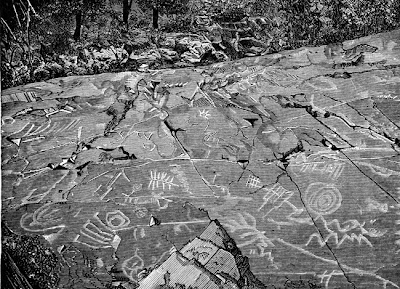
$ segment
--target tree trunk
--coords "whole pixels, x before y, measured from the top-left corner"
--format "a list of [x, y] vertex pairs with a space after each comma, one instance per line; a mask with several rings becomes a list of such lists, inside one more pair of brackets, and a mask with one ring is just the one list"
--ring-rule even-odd
[[76, 25], [74, 35], [74, 39], [75, 41], [79, 41], [81, 36], [82, 17], [82, 12], [83, 11], [79, 10], [76, 15]]
[[130, 11], [129, 0], [123, 0], [123, 23], [127, 25], [128, 23], [129, 13]]
[[129, 17], [133, 1], [134, 0], [123, 0], [123, 22], [126, 26], [126, 29], [128, 29]]
[[153, 7], [153, 27], [154, 29], [158, 29], [158, 20], [159, 12], [157, 7]]

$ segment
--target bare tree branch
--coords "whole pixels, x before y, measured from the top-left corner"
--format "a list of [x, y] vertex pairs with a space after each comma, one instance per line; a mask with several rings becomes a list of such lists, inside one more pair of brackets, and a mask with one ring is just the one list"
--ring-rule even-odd
[[21, 29], [22, 27], [18, 14], [15, 6], [14, 2], [13, 0], [13, 4], [11, 5], [13, 5], [13, 9], [15, 13], [18, 24]]
[[1, 17], [1, 20], [2, 22], [5, 26], [15, 41], [17, 41], [17, 39], [13, 32], [5, 20]]
[[27, 0], [28, 6], [29, 9], [33, 11], [31, 12], [33, 12], [35, 16], [39, 17], [39, 16], [36, 12], [33, 6], [32, 5], [29, 0]]

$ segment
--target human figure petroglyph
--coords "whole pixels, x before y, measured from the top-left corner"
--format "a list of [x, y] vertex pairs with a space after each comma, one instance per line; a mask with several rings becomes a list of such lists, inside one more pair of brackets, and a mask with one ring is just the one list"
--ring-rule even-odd
[[326, 289], [330, 288], [329, 287], [329, 283], [332, 277], [335, 276], [343, 276], [344, 274], [342, 271], [334, 270], [330, 273], [329, 274], [327, 270], [325, 270], [322, 274], [318, 274], [317, 277], [320, 278], [320, 282], [321, 284], [324, 283]]
[[313, 213], [317, 215], [327, 215], [331, 214], [340, 208], [342, 200], [342, 196], [340, 192], [334, 184], [325, 183], [319, 182], [309, 184], [304, 195], [304, 202], [308, 211]]

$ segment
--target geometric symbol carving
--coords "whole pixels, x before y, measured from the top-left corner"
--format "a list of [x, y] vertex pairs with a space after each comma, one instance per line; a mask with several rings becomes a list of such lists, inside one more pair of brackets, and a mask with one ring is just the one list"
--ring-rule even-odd
[[309, 185], [305, 193], [304, 201], [308, 209], [312, 212], [318, 215], [328, 215], [336, 211], [341, 206], [342, 198], [340, 191], [336, 188], [334, 184], [330, 184], [318, 182]]
[[119, 210], [115, 210], [117, 211], [107, 212], [106, 217], [106, 222], [109, 227], [113, 230], [117, 230], [122, 228], [128, 226], [130, 222], [129, 218]]
[[260, 188], [261, 186], [260, 184], [261, 182], [259, 178], [252, 175], [249, 175], [247, 182], [246, 181], [246, 186], [252, 188]]

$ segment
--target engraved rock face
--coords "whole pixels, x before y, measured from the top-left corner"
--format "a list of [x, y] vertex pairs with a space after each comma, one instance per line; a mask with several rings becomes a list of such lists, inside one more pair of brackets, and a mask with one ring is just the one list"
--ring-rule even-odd
[[[400, 220], [400, 46], [400, 29], [339, 44], [297, 50], [221, 63], [206, 67], [68, 77], [2, 90], [2, 221], [9, 230], [3, 237], [4, 259], [8, 267], [10, 286], [36, 287], [35, 278], [47, 288], [242, 288], [399, 288]], [[194, 62], [208, 47], [196, 46], [186, 56]], [[42, 241], [36, 252], [33, 244], [31, 237]]]

